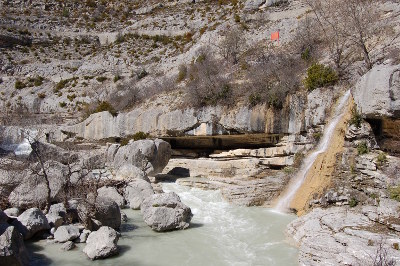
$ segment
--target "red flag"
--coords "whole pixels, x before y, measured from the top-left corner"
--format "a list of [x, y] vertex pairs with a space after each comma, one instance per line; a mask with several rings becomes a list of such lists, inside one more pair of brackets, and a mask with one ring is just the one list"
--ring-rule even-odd
[[271, 33], [271, 41], [278, 40], [279, 42], [279, 31], [278, 31]]

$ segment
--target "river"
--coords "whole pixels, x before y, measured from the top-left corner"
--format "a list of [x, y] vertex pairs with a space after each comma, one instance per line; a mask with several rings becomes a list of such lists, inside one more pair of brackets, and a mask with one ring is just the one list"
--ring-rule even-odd
[[257, 207], [243, 207], [235, 206], [224, 201], [219, 191], [208, 191], [180, 186], [175, 184], [164, 184], [163, 188], [165, 192], [173, 191], [178, 194], [183, 202], [191, 208], [194, 215], [190, 229], [165, 233], [157, 233], [151, 230], [143, 221], [139, 211], [124, 209], [129, 219], [127, 223], [123, 223], [121, 230], [122, 235], [118, 243], [120, 247], [120, 255], [104, 260], [90, 261], [82, 251], [84, 244], [79, 244], [73, 251], [61, 251], [61, 244], [50, 244], [45, 240], [27, 244], [32, 256], [31, 266], [54, 265], [72, 266], [83, 265], [104, 265], [173, 266], [188, 265], [192, 266], [201, 265], [214, 266], [280, 265], [284, 266], [297, 265], [297, 249], [286, 243], [284, 232], [286, 225], [297, 217], [293, 215], [277, 213], [269, 209]]

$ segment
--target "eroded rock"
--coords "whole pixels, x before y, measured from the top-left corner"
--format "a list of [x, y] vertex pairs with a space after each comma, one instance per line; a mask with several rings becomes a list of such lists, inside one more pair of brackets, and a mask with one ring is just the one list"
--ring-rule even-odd
[[119, 237], [118, 233], [112, 228], [106, 226], [102, 226], [99, 230], [91, 233], [87, 239], [85, 249], [84, 247], [83, 252], [92, 260], [101, 259], [109, 257], [118, 254], [118, 249], [117, 244]]

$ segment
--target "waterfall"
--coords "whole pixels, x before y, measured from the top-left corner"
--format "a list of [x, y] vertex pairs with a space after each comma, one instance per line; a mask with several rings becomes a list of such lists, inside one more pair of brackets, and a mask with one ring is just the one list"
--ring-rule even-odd
[[310, 168], [311, 168], [318, 156], [320, 154], [325, 152], [329, 146], [331, 138], [335, 131], [336, 126], [344, 115], [345, 107], [351, 94], [350, 90], [348, 90], [341, 99], [336, 109], [333, 117], [326, 127], [324, 131], [323, 136], [320, 142], [314, 151], [305, 158], [300, 169], [293, 179], [291, 180], [288, 188], [283, 196], [281, 196], [278, 202], [275, 207], [276, 210], [282, 212], [288, 210], [291, 202], [304, 181]]

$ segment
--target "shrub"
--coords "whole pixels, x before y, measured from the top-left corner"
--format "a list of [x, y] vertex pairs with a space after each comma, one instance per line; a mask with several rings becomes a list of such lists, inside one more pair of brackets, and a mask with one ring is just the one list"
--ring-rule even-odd
[[26, 84], [23, 82], [19, 80], [16, 80], [15, 85], [15, 89], [16, 89], [20, 90], [26, 87]]
[[110, 103], [106, 101], [101, 101], [103, 102], [100, 102], [92, 113], [103, 112], [103, 111], [107, 111], [114, 116], [116, 116], [118, 114], [116, 110], [114, 108]]
[[389, 188], [389, 195], [391, 199], [395, 200], [400, 202], [400, 186], [394, 186]]
[[44, 78], [40, 76], [39, 75], [38, 77], [34, 78], [34, 82], [33, 80], [34, 86], [41, 86], [43, 83]]
[[308, 68], [307, 72], [307, 76], [303, 81], [306, 88], [310, 91], [314, 90], [314, 89], [326, 86], [333, 85], [338, 81], [338, 76], [335, 71], [331, 68], [318, 63], [314, 63]]
[[122, 77], [118, 74], [116, 75], [115, 75], [113, 80], [114, 82], [114, 83], [122, 79]]
[[313, 134], [313, 138], [316, 139], [314, 140], [318, 142], [321, 138], [322, 137], [322, 133], [320, 132], [316, 132], [314, 133]]
[[148, 75], [148, 73], [145, 69], [141, 69], [137, 74], [137, 76], [138, 80], [142, 79]]
[[129, 141], [133, 139], [134, 141], [146, 139], [150, 137], [150, 135], [141, 131], [138, 132], [125, 138], [121, 140], [120, 144], [123, 146], [127, 145], [129, 142]]
[[67, 105], [67, 103], [65, 102], [59, 102], [59, 106], [62, 108], [66, 107]]
[[353, 107], [351, 111], [351, 117], [348, 124], [356, 126], [358, 128], [362, 127], [361, 126], [362, 120], [361, 114], [358, 111], [356, 107]]
[[177, 78], [177, 82], [181, 82], [182, 81], [186, 78], [187, 74], [187, 67], [184, 65], [180, 65], [179, 68], [179, 70]]
[[350, 207], [354, 207], [358, 205], [358, 203], [359, 203], [357, 199], [353, 197], [353, 198], [350, 199], [349, 204]]
[[97, 77], [96, 80], [101, 83], [103, 83], [106, 79], [107, 81], [107, 77], [101, 76], [99, 77]]
[[69, 94], [71, 95], [67, 95], [67, 99], [71, 102], [76, 98], [76, 94]]
[[357, 149], [358, 155], [361, 155], [369, 153], [369, 149], [367, 144], [364, 140], [363, 142], [361, 142], [357, 145]]
[[385, 163], [387, 162], [387, 157], [385, 153], [383, 152], [382, 152], [377, 156], [376, 161], [377, 159], [377, 163], [380, 167], [381, 166]]
[[66, 86], [69, 82], [68, 78], [67, 80], [60, 80], [56, 85], [55, 89], [53, 90], [55, 94], [56, 93], [57, 93]]
[[42, 92], [43, 93], [38, 93], [38, 98], [43, 99], [46, 97], [46, 94]]

